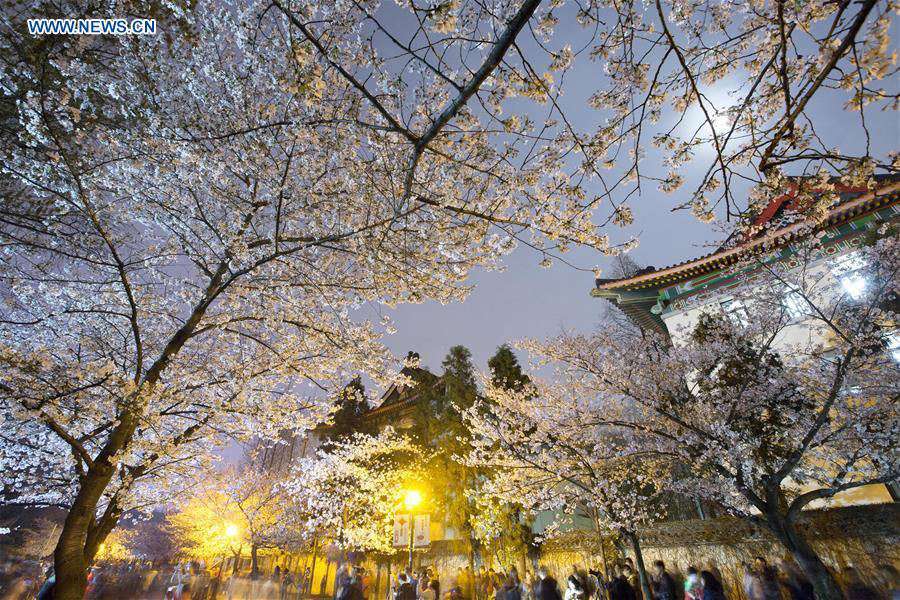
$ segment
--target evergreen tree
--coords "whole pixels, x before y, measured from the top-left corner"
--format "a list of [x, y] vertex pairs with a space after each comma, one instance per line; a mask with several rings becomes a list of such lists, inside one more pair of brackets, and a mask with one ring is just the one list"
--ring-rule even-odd
[[[517, 503], [508, 503], [504, 505], [495, 505], [488, 511], [490, 520], [503, 524], [499, 529], [502, 533], [498, 536], [485, 542], [489, 549], [498, 555], [502, 554], [508, 557], [518, 555], [522, 560], [536, 551], [534, 536], [531, 530], [531, 521], [524, 516], [523, 507]], [[502, 344], [488, 361], [488, 366], [491, 372], [491, 381], [496, 386], [512, 390], [520, 390], [531, 383], [530, 377], [524, 373], [515, 354], [508, 344]]]
[[488, 361], [488, 366], [491, 372], [492, 383], [497, 386], [504, 387], [508, 389], [520, 389], [524, 386], [530, 383], [530, 378], [523, 371], [516, 356], [508, 344], [502, 344]]
[[471, 360], [472, 354], [465, 346], [457, 345], [450, 348], [442, 364], [444, 371], [442, 376], [443, 386], [443, 416], [453, 424], [461, 426], [453, 428], [462, 432], [460, 415], [457, 409], [465, 409], [470, 407], [474, 402], [477, 395], [477, 387], [475, 379], [475, 370]]
[[333, 424], [324, 432], [322, 437], [323, 441], [322, 446], [325, 450], [330, 450], [334, 444], [345, 440], [355, 433], [361, 433], [370, 434], [374, 433], [369, 422], [365, 417], [369, 410], [365, 395], [365, 389], [360, 377], [356, 377], [338, 394], [334, 401], [336, 406], [333, 418]]

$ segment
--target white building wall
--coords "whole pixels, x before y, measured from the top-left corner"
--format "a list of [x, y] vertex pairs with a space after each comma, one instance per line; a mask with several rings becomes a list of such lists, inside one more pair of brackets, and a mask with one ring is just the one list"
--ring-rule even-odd
[[[734, 298], [730, 289], [720, 294], [714, 294], [704, 302], [689, 304], [687, 308], [660, 315], [675, 345], [679, 346], [686, 343], [687, 338], [696, 327], [702, 314], [716, 312], [724, 315], [722, 304]], [[822, 341], [827, 333], [821, 322], [812, 323], [808, 320], [799, 319], [783, 330], [773, 344], [774, 349], [784, 352], [795, 346], [805, 346], [812, 342]], [[806, 509], [814, 509], [829, 506], [842, 506], [893, 502], [886, 485], [878, 484], [858, 488], [840, 493], [829, 501], [814, 501]], [[841, 290], [838, 279], [832, 272], [833, 258], [828, 258], [808, 266], [807, 281], [815, 282], [811, 289], [828, 290], [832, 293]], [[811, 490], [813, 486], [796, 486], [799, 493]], [[746, 306], [749, 318], [753, 318], [752, 306]]]

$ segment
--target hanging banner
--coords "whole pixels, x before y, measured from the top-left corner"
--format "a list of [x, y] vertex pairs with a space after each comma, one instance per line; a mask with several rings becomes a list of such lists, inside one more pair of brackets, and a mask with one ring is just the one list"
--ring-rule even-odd
[[425, 514], [423, 515], [416, 515], [414, 519], [414, 547], [422, 547], [430, 545], [430, 514]]
[[406, 547], [409, 543], [410, 528], [409, 515], [407, 514], [402, 514], [395, 516], [393, 532], [393, 547]]

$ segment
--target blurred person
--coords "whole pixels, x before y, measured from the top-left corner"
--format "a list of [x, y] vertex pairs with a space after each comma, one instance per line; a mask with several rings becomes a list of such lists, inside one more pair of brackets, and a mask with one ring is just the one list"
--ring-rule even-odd
[[482, 600], [493, 600], [495, 591], [495, 581], [496, 575], [493, 569], [489, 568], [483, 581]]
[[764, 600], [782, 600], [782, 596], [779, 581], [777, 569], [769, 565], [763, 557], [759, 556], [754, 559], [754, 570], [759, 578], [761, 584]]
[[357, 566], [352, 569], [351, 584], [351, 593], [350, 600], [363, 600], [363, 591], [364, 585], [363, 581], [364, 573], [364, 568], [361, 566]]
[[271, 576], [267, 577], [261, 577], [259, 592], [260, 600], [279, 600], [281, 589], [281, 572], [277, 565]]
[[342, 562], [335, 576], [333, 591], [333, 596], [334, 600], [346, 600], [347, 596], [350, 592], [349, 588], [351, 580], [348, 563]]
[[167, 600], [182, 600], [182, 597], [186, 579], [185, 575], [182, 571], [182, 567], [181, 563], [176, 564], [170, 577], [169, 576], [168, 586], [166, 592], [166, 596]]
[[685, 600], [702, 600], [702, 585], [699, 574], [696, 568], [690, 565], [687, 572], [687, 576], [684, 584]]
[[506, 581], [505, 588], [504, 600], [523, 600], [523, 587], [519, 578], [517, 568], [512, 567]]
[[594, 600], [602, 600], [604, 597], [604, 589], [605, 583], [604, 578], [599, 568], [594, 568], [588, 570], [589, 584], [590, 588], [589, 593]]
[[56, 583], [56, 576], [54, 567], [50, 566], [45, 573], [46, 578], [35, 598], [35, 600], [53, 600]]
[[487, 569], [483, 564], [480, 569], [476, 571], [474, 578], [474, 592], [475, 600], [484, 600], [486, 597], [484, 588], [487, 575]]
[[398, 576], [398, 580], [399, 584], [396, 593], [395, 600], [416, 600], [415, 590], [412, 586], [406, 573], [400, 573]]
[[431, 589], [430, 584], [431, 580], [429, 576], [428, 571], [426, 571], [420, 575], [416, 588], [417, 598], [421, 599], [423, 595], [427, 590]]
[[474, 600], [473, 595], [473, 577], [471, 569], [467, 564], [462, 571], [458, 579], [462, 592], [463, 598], [466, 600]]
[[205, 600], [209, 597], [211, 581], [211, 576], [209, 571], [206, 567], [205, 561], [200, 561], [196, 567], [195, 574], [191, 584], [191, 600]]
[[229, 577], [225, 587], [227, 600], [232, 600], [236, 599], [241, 600], [247, 596], [247, 582], [238, 571], [233, 571]]
[[17, 564], [10, 564], [6, 569], [6, 575], [2, 592], [2, 598], [5, 600], [19, 600], [26, 592], [31, 583], [31, 579], [28, 576], [26, 570], [23, 565]]
[[585, 600], [585, 589], [576, 573], [572, 573], [567, 579], [567, 586], [564, 595], [564, 600]]
[[761, 578], [754, 570], [750, 564], [746, 562], [741, 562], [742, 578], [742, 588], [747, 600], [764, 600], [764, 592]]
[[636, 595], [634, 590], [627, 580], [625, 565], [618, 563], [615, 566], [615, 576], [610, 583], [609, 590], [610, 600], [636, 600]]
[[845, 596], [847, 600], [879, 600], [879, 595], [873, 588], [862, 580], [855, 568], [849, 566], [843, 569], [843, 578], [845, 582]]
[[635, 595], [638, 600], [642, 600], [643, 596], [641, 589], [640, 581], [632, 559], [626, 557], [625, 564], [623, 568], [624, 574], [629, 584], [634, 591]]
[[676, 600], [676, 586], [674, 581], [670, 574], [666, 571], [664, 562], [661, 560], [654, 561], [654, 570], [651, 578], [650, 585], [654, 600]]
[[295, 581], [293, 576], [290, 572], [289, 568], [285, 568], [283, 572], [280, 584], [280, 600], [286, 600], [292, 596], [295, 589]]
[[539, 580], [535, 594], [536, 600], [562, 600], [558, 585], [556, 581], [549, 573], [545, 565], [538, 568], [538, 574]]
[[528, 589], [528, 600], [536, 600], [537, 596], [537, 592], [540, 581], [539, 577], [534, 573], [529, 570], [526, 574], [526, 585]]
[[889, 564], [885, 563], [881, 563], [877, 565], [878, 575], [882, 586], [885, 591], [886, 600], [900, 600], [900, 574], [896, 568]]
[[372, 592], [372, 579], [371, 575], [370, 570], [366, 568], [362, 568], [362, 576], [361, 580], [362, 586], [362, 596], [364, 600], [369, 600]]
[[570, 577], [575, 577], [582, 590], [586, 592], [587, 586], [586, 580], [582, 572], [578, 567], [578, 565], [574, 564], [571, 567]]
[[719, 579], [710, 571], [705, 570], [700, 573], [700, 577], [702, 588], [701, 600], [725, 600], [725, 596], [723, 587]]
[[814, 589], [812, 584], [805, 576], [794, 561], [789, 558], [781, 559], [780, 566], [781, 582], [791, 598], [791, 600], [814, 600]]
[[428, 572], [430, 582], [432, 582], [434, 586], [435, 593], [437, 598], [440, 598], [441, 593], [442, 585], [440, 580], [438, 571], [429, 569]]
[[506, 577], [503, 572], [499, 572], [495, 574], [493, 586], [494, 592], [494, 600], [505, 600], [505, 593]]
[[[462, 600], [462, 591], [459, 585], [458, 579], [452, 576], [449, 580], [444, 597], [448, 600]], [[438, 581], [436, 589], [436, 594], [439, 594], [440, 586]]]
[[626, 577], [638, 597], [641, 598], [640, 585], [637, 571], [633, 559], [630, 557], [625, 557], [624, 562], [624, 568], [627, 569]]
[[430, 580], [428, 586], [420, 596], [421, 600], [438, 600], [437, 592], [436, 581]]

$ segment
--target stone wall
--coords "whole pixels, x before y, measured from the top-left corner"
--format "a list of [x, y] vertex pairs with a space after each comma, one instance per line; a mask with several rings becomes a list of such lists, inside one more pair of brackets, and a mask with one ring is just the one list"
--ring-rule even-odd
[[[746, 520], [730, 517], [716, 519], [667, 522], [641, 533], [640, 537], [644, 559], [648, 567], [656, 560], [661, 559], [675, 578], [683, 577], [689, 566], [720, 573], [729, 599], [742, 599], [740, 565], [742, 561], [751, 562], [755, 556], [762, 556], [772, 565], [787, 557], [787, 552], [767, 530], [758, 527]], [[825, 563], [837, 574], [846, 566], [854, 566], [865, 581], [880, 586], [875, 570], [878, 564], [885, 563], [900, 569], [900, 503], [858, 506], [804, 512], [800, 525]], [[546, 548], [540, 559], [558, 576], [570, 573], [573, 563], [583, 569], [603, 566], [602, 559], [590, 534], [584, 534], [580, 544], [574, 540]], [[632, 555], [630, 548], [621, 548], [626, 555]], [[574, 545], [583, 550], [571, 550]]]
[[[657, 559], [663, 560], [671, 574], [680, 580], [689, 566], [720, 573], [729, 600], [742, 600], [740, 563], [761, 555], [775, 565], [787, 554], [781, 545], [766, 531], [745, 520], [732, 517], [721, 517], [716, 519], [673, 521], [660, 524], [640, 534], [644, 560], [648, 567]], [[900, 502], [805, 512], [799, 527], [808, 535], [823, 561], [838, 574], [846, 566], [854, 566], [866, 581], [879, 584], [874, 574], [879, 563], [891, 564], [900, 570]], [[616, 547], [610, 543], [602, 548], [595, 532], [579, 531], [543, 543], [539, 560], [562, 584], [574, 566], [584, 572], [591, 568], [603, 569], [624, 555], [631, 555], [631, 547]], [[417, 568], [427, 566], [438, 570], [443, 585], [449, 585], [459, 569], [468, 565], [468, 559], [456, 543], [435, 542], [428, 550], [416, 550], [414, 563]], [[360, 561], [376, 575], [378, 595], [371, 600], [389, 600], [390, 581], [407, 565], [405, 552], [399, 551], [390, 562], [370, 556]], [[332, 594], [337, 557], [327, 551], [318, 553], [313, 592], [318, 593], [322, 577], [327, 573], [325, 593]], [[502, 571], [505, 567], [488, 556], [476, 558], [476, 569], [483, 564]], [[299, 554], [292, 564], [292, 571], [301, 570], [311, 557]], [[536, 570], [537, 564], [527, 560], [527, 570]], [[284, 566], [286, 560], [282, 558], [276, 561]]]

